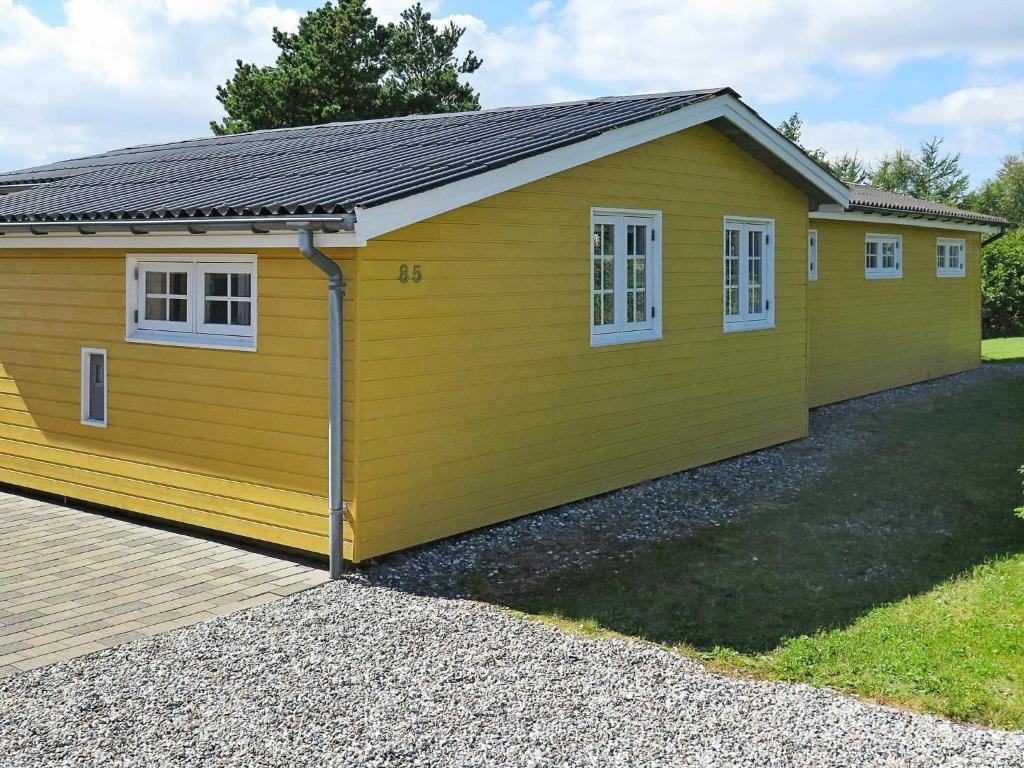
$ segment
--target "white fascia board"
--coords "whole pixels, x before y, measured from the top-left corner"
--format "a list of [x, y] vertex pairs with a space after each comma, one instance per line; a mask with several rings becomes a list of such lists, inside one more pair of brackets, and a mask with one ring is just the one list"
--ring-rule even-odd
[[356, 234], [365, 241], [423, 220], [560, 172], [718, 118], [725, 118], [760, 143], [844, 208], [849, 203], [849, 190], [845, 185], [830, 175], [732, 95], [724, 95], [650, 119], [604, 133], [596, 137], [537, 155], [488, 172], [483, 173], [405, 198], [369, 208], [358, 208], [356, 212]]
[[723, 117], [740, 129], [779, 158], [813, 185], [825, 193], [838, 205], [845, 209], [850, 205], [850, 190], [847, 185], [825, 170], [792, 142], [786, 138], [749, 107], [738, 99], [730, 95], [725, 95], [717, 98], [722, 99]]
[[[118, 249], [125, 248], [135, 250], [161, 249], [192, 250], [228, 248], [235, 249], [272, 248], [285, 248], [293, 250], [298, 249], [298, 236], [296, 232], [286, 232], [261, 234], [253, 232], [193, 234], [184, 232], [157, 234], [108, 234], [102, 235], [62, 234], [38, 235], [9, 233], [0, 237], [0, 249]], [[330, 248], [355, 247], [364, 246], [366, 241], [353, 232], [317, 233], [316, 240], [318, 247]]]
[[908, 226], [915, 227], [975, 232], [987, 234], [994, 234], [1001, 231], [1000, 226], [965, 222], [961, 222], [923, 218], [918, 214], [909, 213], [905, 215], [891, 213], [886, 215], [859, 211], [842, 211], [810, 211], [809, 218], [813, 220], [829, 220], [868, 223], [876, 225]]

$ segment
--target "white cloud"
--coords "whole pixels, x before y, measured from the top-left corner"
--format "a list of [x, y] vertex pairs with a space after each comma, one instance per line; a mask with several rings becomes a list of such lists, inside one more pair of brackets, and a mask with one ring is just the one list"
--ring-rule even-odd
[[545, 17], [550, 13], [554, 5], [552, 0], [538, 0], [527, 9], [527, 15], [529, 19], [536, 21]]
[[[1009, 4], [1002, 0], [974, 0], [969, 19], [953, 24], [935, 0], [861, 0], [856, 4], [798, 0], [563, 0], [536, 0], [515, 24], [496, 29], [475, 16], [460, 14], [460, 0], [434, 0], [424, 4], [442, 24], [450, 19], [468, 28], [462, 47], [474, 49], [486, 62], [472, 78], [486, 106], [543, 102], [595, 95], [732, 85], [754, 104], [833, 99], [853, 77], [884, 88], [884, 75], [902, 62], [940, 57], [954, 58], [980, 74], [970, 88], [906, 113], [904, 119], [917, 122], [924, 109], [964, 126], [976, 125], [975, 140], [982, 144], [998, 119], [1024, 122], [1020, 83], [1001, 82], [990, 67], [1024, 60], [1024, 3]], [[222, 115], [213, 88], [231, 75], [236, 58], [271, 64], [277, 53], [270, 40], [270, 27], [295, 28], [300, 14], [276, 4], [282, 0], [65, 0], [66, 23], [50, 26], [32, 14], [23, 0], [0, 0], [0, 76], [7, 85], [0, 123], [0, 166], [15, 166], [73, 153], [95, 151], [115, 146], [206, 134], [208, 121]], [[848, 135], [864, 153], [891, 140], [887, 132], [850, 123], [827, 123], [806, 129], [820, 132], [822, 146], [839, 147]], [[411, 0], [370, 0], [381, 20], [394, 20]]]
[[818, 123], [808, 123], [803, 128], [802, 140], [805, 146], [813, 148], [822, 147], [827, 148], [830, 156], [834, 157], [844, 154], [856, 154], [867, 163], [873, 163], [900, 146], [900, 140], [894, 133], [879, 125], [871, 125], [853, 121], [831, 121]]
[[48, 26], [16, 0], [0, 0], [0, 75], [5, 83], [5, 106], [0, 121], [0, 167], [9, 168], [121, 146], [208, 134], [208, 121], [222, 116], [213, 89], [231, 75], [237, 58], [271, 64], [277, 54], [270, 37], [272, 26], [295, 29], [300, 14], [265, 0], [65, 0], [66, 23]]
[[1011, 132], [1024, 132], [1024, 82], [986, 87], [973, 87], [954, 91], [940, 98], [931, 100], [909, 107], [898, 117], [902, 122], [924, 125], [952, 126], [977, 128], [983, 126], [1000, 126]]

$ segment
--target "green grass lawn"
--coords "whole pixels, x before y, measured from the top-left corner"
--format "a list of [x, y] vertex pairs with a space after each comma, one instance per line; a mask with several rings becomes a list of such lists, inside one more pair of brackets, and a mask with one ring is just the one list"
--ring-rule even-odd
[[1011, 360], [1024, 360], [1024, 337], [988, 339], [982, 341], [982, 359], [986, 362], [995, 362]]
[[999, 379], [955, 395], [911, 402], [864, 416], [858, 428], [869, 435], [832, 473], [782, 497], [762, 502], [755, 515], [687, 538], [650, 545], [628, 563], [610, 560], [586, 573], [554, 578], [527, 593], [501, 597], [504, 605], [587, 631], [609, 631], [646, 638], [728, 668], [763, 677], [804, 681], [983, 724], [1024, 729], [1024, 521], [1013, 512], [1023, 502], [1019, 468], [1024, 462], [1024, 381]]

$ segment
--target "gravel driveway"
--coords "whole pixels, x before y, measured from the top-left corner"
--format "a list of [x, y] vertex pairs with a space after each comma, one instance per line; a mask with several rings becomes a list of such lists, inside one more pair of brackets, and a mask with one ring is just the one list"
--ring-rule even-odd
[[[809, 438], [380, 560], [339, 583], [329, 584], [259, 607], [0, 681], [0, 766], [416, 766], [963, 766], [1024, 768], [1024, 734], [986, 730], [857, 701], [805, 685], [745, 681], [717, 675], [686, 659], [638, 641], [586, 639], [454, 596], [466, 593], [465, 578], [483, 573], [492, 584], [506, 586], [528, 576], [533, 558], [546, 558], [548, 568], [579, 568], [609, 549], [664, 535], [682, 535], [698, 526], [723, 524], [744, 513], [751, 495], [778, 492], [825, 471], [858, 439], [857, 414], [897, 406], [909, 399], [964, 390], [991, 377], [1024, 376], [1024, 366], [988, 366], [976, 371], [815, 411]], [[770, 479], [753, 489], [742, 479], [752, 474]]]
[[9, 679], [0, 684], [0, 760], [4, 766], [458, 766], [935, 766], [1024, 766], [1024, 735], [957, 726], [937, 718], [868, 705], [804, 685], [744, 682], [718, 676], [689, 661], [637, 642], [584, 639], [471, 602], [422, 597], [350, 582], [330, 584], [267, 605]]

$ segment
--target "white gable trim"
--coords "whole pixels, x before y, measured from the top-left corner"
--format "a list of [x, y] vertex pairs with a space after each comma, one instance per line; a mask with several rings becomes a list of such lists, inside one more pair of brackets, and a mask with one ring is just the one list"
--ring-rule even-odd
[[923, 214], [916, 214], [910, 213], [902, 215], [893, 213], [885, 214], [856, 211], [819, 211], [811, 211], [808, 216], [813, 220], [830, 220], [869, 223], [878, 225], [883, 223], [896, 226], [906, 226], [947, 230], [966, 231], [993, 234], [1000, 232], [1002, 228], [997, 225], [989, 225], [974, 223], [922, 218]]
[[366, 241], [417, 222], [580, 165], [718, 118], [729, 120], [843, 207], [849, 204], [849, 190], [760, 118], [748, 107], [732, 95], [724, 94], [703, 102], [602, 134], [591, 139], [576, 143], [402, 199], [369, 208], [356, 209], [356, 233], [361, 240]]

